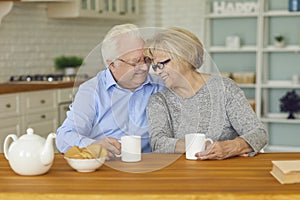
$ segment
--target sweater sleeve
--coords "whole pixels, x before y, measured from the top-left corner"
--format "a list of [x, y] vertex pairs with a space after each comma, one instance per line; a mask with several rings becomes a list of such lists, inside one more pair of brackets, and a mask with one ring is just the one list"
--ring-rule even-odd
[[150, 140], [150, 144], [152, 148], [152, 151], [158, 153], [174, 153], [175, 151], [175, 146], [178, 140], [178, 139], [174, 138], [174, 134], [172, 130], [171, 125], [170, 113], [165, 99], [162, 94], [158, 93], [156, 93], [150, 97], [147, 107], [147, 117], [149, 128]]
[[231, 80], [225, 80], [229, 84], [225, 87], [226, 93], [226, 113], [232, 126], [235, 130], [240, 136], [242, 138], [252, 147], [255, 152], [259, 152], [268, 142], [268, 134], [262, 122], [258, 118], [255, 113], [252, 109], [242, 90]]

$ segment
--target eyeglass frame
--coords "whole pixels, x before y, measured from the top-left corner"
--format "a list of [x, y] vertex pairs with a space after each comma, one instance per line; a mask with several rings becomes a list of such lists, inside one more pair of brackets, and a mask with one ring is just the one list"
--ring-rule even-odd
[[[139, 61], [135, 63], [131, 63], [120, 58], [115, 59], [119, 61], [120, 61], [135, 68], [140, 62], [141, 64], [142, 59], [139, 59]], [[144, 64], [148, 64], [146, 65], [150, 66], [152, 61], [151, 60], [149, 57], [144, 57], [143, 60]]]
[[154, 71], [156, 72], [158, 68], [159, 69], [162, 70], [165, 66], [165, 65], [171, 61], [170, 57], [169, 59], [165, 60], [166, 61], [159, 62], [156, 64], [155, 64], [152, 62], [151, 66]]

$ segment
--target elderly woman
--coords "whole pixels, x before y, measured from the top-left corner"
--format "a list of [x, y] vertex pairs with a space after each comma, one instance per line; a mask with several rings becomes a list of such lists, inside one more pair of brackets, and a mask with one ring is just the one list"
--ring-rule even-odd
[[150, 143], [153, 151], [160, 153], [185, 153], [185, 135], [191, 133], [205, 133], [207, 138], [212, 138], [214, 143], [208, 146], [205, 151], [199, 152], [195, 155], [199, 160], [214, 159], [224, 159], [235, 156], [256, 154], [268, 143], [268, 134], [263, 125], [259, 120], [249, 104], [243, 92], [231, 79], [225, 78], [213, 73], [204, 73], [200, 71], [209, 61], [204, 58], [205, 51], [203, 50], [203, 46], [199, 39], [189, 31], [179, 28], [171, 28], [161, 31], [155, 35], [152, 39], [147, 42], [145, 54], [152, 60], [152, 68], [156, 74], [162, 78], [167, 88], [151, 96], [148, 103], [147, 110], [147, 117], [149, 125], [150, 139]]

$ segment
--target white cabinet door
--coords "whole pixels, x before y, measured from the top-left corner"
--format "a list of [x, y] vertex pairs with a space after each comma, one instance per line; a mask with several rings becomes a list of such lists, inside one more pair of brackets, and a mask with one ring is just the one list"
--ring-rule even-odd
[[74, 18], [78, 17], [93, 18], [100, 18], [124, 20], [135, 19], [139, 16], [139, 0], [80, 0], [74, 0], [72, 1], [67, 1], [58, 3], [54, 3], [48, 4], [47, 13], [48, 11], [48, 17], [55, 18]]
[[0, 128], [0, 150], [1, 154], [3, 151], [3, 147], [4, 141], [7, 136], [7, 135], [12, 134], [17, 134], [15, 135], [20, 136], [21, 134], [21, 119], [18, 117], [14, 117], [16, 118], [0, 119], [1, 123]]
[[25, 105], [24, 104], [25, 109], [25, 113], [33, 113], [42, 110], [46, 110], [51, 109], [55, 110], [57, 107], [56, 94], [56, 90], [45, 90], [47, 91], [28, 92], [22, 94], [22, 101]]
[[58, 117], [57, 96], [57, 90], [44, 90], [46, 91], [27, 92], [22, 94], [22, 100], [24, 108], [24, 115], [23, 119], [24, 125], [24, 133], [27, 128], [33, 128], [35, 133], [40, 135], [44, 137], [48, 135], [51, 132], [56, 132], [58, 125], [57, 121]]
[[10, 116], [15, 116], [19, 115], [21, 111], [20, 108], [20, 95], [18, 94], [6, 94], [4, 95], [0, 95], [0, 118], [4, 117], [5, 118], [9, 117]]
[[74, 97], [74, 95], [73, 88], [63, 88], [65, 89], [61, 89], [57, 90], [57, 95], [58, 103], [72, 102]]

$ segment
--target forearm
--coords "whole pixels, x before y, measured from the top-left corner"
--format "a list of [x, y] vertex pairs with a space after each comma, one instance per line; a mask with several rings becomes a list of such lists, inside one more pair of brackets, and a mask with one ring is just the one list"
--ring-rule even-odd
[[56, 145], [59, 151], [63, 153], [73, 146], [85, 147], [95, 141], [96, 140], [91, 139], [76, 132], [72, 131], [73, 130], [69, 127], [65, 125], [62, 125], [57, 131], [56, 141]]
[[231, 148], [233, 149], [231, 150], [229, 150], [231, 156], [230, 157], [239, 155], [248, 153], [254, 151], [250, 145], [242, 138], [240, 137], [238, 137], [233, 140], [224, 141], [224, 143], [229, 143], [224, 147]]

